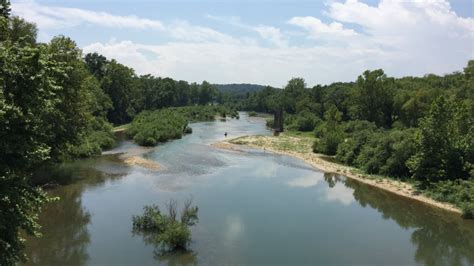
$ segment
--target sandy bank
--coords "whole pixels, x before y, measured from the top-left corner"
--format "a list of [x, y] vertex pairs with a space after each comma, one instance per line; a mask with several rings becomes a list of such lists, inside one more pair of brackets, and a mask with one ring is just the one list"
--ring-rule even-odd
[[142, 157], [145, 154], [151, 152], [154, 148], [150, 147], [146, 147], [136, 146], [138, 147], [127, 148], [104, 152], [102, 154], [104, 155], [109, 154], [117, 154], [119, 160], [126, 164], [130, 166], [137, 166], [152, 170], [158, 170], [162, 169], [161, 165], [156, 162]]
[[128, 165], [137, 166], [138, 166], [152, 170], [160, 170], [161, 168], [161, 166], [157, 163], [153, 161], [137, 156], [132, 156], [128, 157], [124, 157], [123, 159], [123, 162]]
[[227, 150], [241, 153], [245, 151], [238, 145], [234, 144], [224, 141], [223, 142], [219, 142], [211, 144], [211, 146]]
[[316, 154], [312, 152], [312, 139], [305, 137], [294, 137], [282, 135], [278, 137], [268, 136], [247, 136], [234, 139], [225, 142], [221, 142], [212, 146], [220, 148], [234, 150], [242, 150], [238, 145], [243, 145], [255, 148], [263, 148], [268, 151], [291, 156], [301, 159], [310, 164], [314, 167], [327, 172], [337, 173], [358, 181], [383, 190], [433, 206], [449, 211], [461, 214], [461, 210], [448, 203], [439, 202], [418, 193], [411, 184], [395, 180], [359, 173], [360, 171], [352, 167], [345, 166], [340, 164], [328, 161], [327, 156], [320, 154]]

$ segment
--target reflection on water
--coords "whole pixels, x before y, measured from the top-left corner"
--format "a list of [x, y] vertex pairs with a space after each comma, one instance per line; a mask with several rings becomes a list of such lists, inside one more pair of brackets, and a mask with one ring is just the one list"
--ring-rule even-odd
[[394, 221], [401, 227], [407, 229], [415, 229], [411, 235], [411, 243], [416, 247], [415, 258], [416, 262], [427, 265], [474, 265], [474, 221], [463, 220], [444, 211], [432, 208], [428, 212], [426, 207], [421, 204], [405, 199], [398, 197], [386, 192], [376, 190], [367, 186], [348, 179], [345, 183], [346, 186], [354, 189], [354, 198], [363, 206], [369, 206], [379, 211], [384, 219], [389, 219]]
[[95, 169], [93, 164], [89, 160], [85, 160], [66, 165], [59, 166], [55, 169], [49, 169], [50, 183], [53, 182], [62, 185], [61, 189], [57, 189], [49, 192], [52, 197], [59, 197], [59, 200], [49, 204], [44, 208], [40, 216], [42, 238], [38, 239], [30, 237], [27, 240], [28, 245], [27, 254], [29, 261], [26, 265], [85, 265], [89, 257], [86, 248], [90, 241], [90, 237], [87, 227], [91, 220], [91, 216], [89, 212], [82, 207], [82, 194], [85, 189], [103, 184], [107, 181], [111, 181], [125, 175], [125, 173], [117, 173], [117, 168], [110, 171], [105, 169], [106, 164], [101, 165], [102, 170]]
[[407, 229], [415, 229], [411, 235], [411, 242], [416, 248], [415, 258], [416, 262], [426, 265], [474, 265], [474, 221], [462, 220], [445, 211], [427, 207], [418, 203], [381, 190], [377, 190], [367, 185], [348, 179], [346, 180], [335, 174], [325, 174], [325, 179], [330, 187], [335, 188], [339, 185], [343, 186], [353, 192], [353, 198], [362, 206], [369, 206], [379, 211], [384, 219], [394, 221], [401, 227]]
[[155, 260], [163, 264], [165, 264], [171, 266], [177, 266], [198, 265], [197, 257], [197, 253], [196, 253], [192, 251], [178, 251], [176, 252], [155, 252], [154, 257]]
[[[48, 205], [40, 216], [43, 238], [27, 240], [27, 254], [30, 259], [29, 265], [119, 265], [276, 264], [318, 264], [467, 265], [474, 264], [474, 221], [465, 221], [455, 215], [382, 191], [335, 174], [323, 173], [296, 159], [257, 150], [241, 153], [225, 151], [208, 144], [225, 139], [224, 132], [228, 132], [231, 137], [248, 134], [269, 134], [262, 120], [250, 120], [245, 114], [241, 114], [241, 120], [192, 124], [194, 133], [176, 141], [169, 142], [152, 149], [140, 150], [141, 155], [162, 165], [164, 170], [155, 172], [138, 167], [131, 167], [121, 164], [116, 153], [138, 148], [126, 140], [106, 156], [63, 165], [46, 174], [61, 186], [50, 191], [55, 196], [60, 196], [61, 200]], [[163, 253], [145, 235], [133, 235], [131, 217], [148, 204], [162, 204], [171, 198], [184, 199], [193, 194], [195, 204], [199, 207], [200, 222], [192, 228], [193, 236], [189, 252]]]

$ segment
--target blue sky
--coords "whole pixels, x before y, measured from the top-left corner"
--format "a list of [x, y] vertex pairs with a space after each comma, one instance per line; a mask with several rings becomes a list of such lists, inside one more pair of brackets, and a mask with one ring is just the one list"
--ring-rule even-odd
[[38, 24], [40, 41], [47, 42], [55, 35], [62, 34], [73, 38], [85, 53], [96, 51], [135, 69], [138, 74], [150, 73], [154, 75], [199, 82], [205, 80], [215, 83], [251, 83], [266, 84], [281, 87], [292, 77], [304, 77], [309, 85], [355, 80], [364, 70], [382, 68], [391, 76], [422, 75], [428, 73], [442, 74], [460, 70], [474, 57], [474, 9], [472, 0], [438, 1], [349, 0], [333, 1], [291, 1], [287, 0], [267, 1], [222, 1], [170, 1], [77, 1], [53, 1], [29, 0], [25, 1], [13, 1], [12, 12]]

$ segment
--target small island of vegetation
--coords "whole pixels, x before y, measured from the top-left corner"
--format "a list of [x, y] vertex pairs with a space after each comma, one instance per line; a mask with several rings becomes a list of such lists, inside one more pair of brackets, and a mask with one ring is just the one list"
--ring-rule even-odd
[[180, 216], [178, 219], [177, 201], [173, 200], [169, 200], [166, 206], [168, 214], [163, 214], [157, 205], [144, 206], [142, 215], [134, 216], [132, 217], [134, 233], [142, 234], [146, 242], [152, 244], [165, 251], [186, 250], [191, 240], [191, 233], [189, 227], [195, 225], [198, 221], [198, 206], [192, 206], [192, 200], [186, 200]]

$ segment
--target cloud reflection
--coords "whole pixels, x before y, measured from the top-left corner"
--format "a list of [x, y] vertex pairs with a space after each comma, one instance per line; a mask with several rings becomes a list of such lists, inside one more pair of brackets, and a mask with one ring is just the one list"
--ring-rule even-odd
[[288, 182], [288, 185], [291, 187], [304, 187], [304, 188], [316, 186], [319, 183], [325, 179], [320, 175], [322, 174], [315, 174], [317, 173], [307, 176], [293, 179]]
[[226, 218], [226, 228], [225, 232], [224, 237], [226, 241], [234, 241], [238, 239], [243, 233], [245, 231], [245, 227], [244, 225], [241, 217], [237, 215], [231, 215], [227, 217]]
[[350, 205], [351, 203], [355, 201], [353, 194], [353, 189], [350, 188], [345, 186], [342, 182], [337, 182], [334, 187], [327, 187], [325, 190], [325, 199], [328, 201], [333, 201], [338, 202], [346, 206]]

